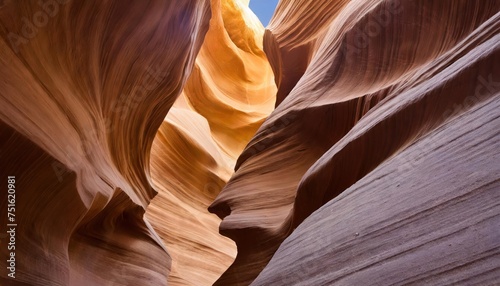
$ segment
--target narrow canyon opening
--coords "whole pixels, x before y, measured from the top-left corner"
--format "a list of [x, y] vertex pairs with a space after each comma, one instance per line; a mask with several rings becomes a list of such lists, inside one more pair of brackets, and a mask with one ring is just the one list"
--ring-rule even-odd
[[274, 108], [276, 92], [273, 72], [263, 50], [264, 27], [244, 0], [211, 1], [211, 15], [210, 25], [192, 71], [181, 94], [173, 105], [158, 131], [151, 149], [150, 166], [153, 187], [158, 193], [146, 210], [146, 217], [163, 241], [172, 259], [169, 280], [170, 285], [211, 285], [229, 268], [236, 256], [236, 245], [232, 240], [219, 234], [220, 218], [208, 212], [209, 207], [233, 174], [237, 159], [257, 130]]

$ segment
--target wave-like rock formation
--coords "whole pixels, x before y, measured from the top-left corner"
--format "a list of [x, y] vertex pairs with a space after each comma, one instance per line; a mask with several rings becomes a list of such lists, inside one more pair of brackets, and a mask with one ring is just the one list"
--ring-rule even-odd
[[[228, 0], [168, 2], [162, 1], [123, 3], [116, 1], [61, 1], [38, 4], [6, 2], [0, 9], [1, 35], [1, 139], [2, 174], [15, 175], [17, 179], [17, 253], [16, 282], [34, 285], [165, 285], [211, 285], [233, 261], [236, 250], [232, 241], [218, 234], [219, 218], [206, 210], [232, 174], [237, 158], [265, 118], [274, 108], [276, 89], [273, 73], [263, 50], [264, 28], [248, 7], [248, 1]], [[2, 196], [2, 220], [7, 219], [7, 199]], [[14, 282], [2, 274], [2, 285]], [[2, 247], [1, 253], [7, 257], [7, 248]]]
[[165, 243], [172, 258], [172, 271], [169, 277], [170, 285], [212, 285], [234, 260], [236, 249], [233, 241], [219, 234], [220, 219], [206, 210], [232, 175], [237, 158], [265, 118], [274, 108], [276, 90], [273, 73], [264, 53], [262, 43], [264, 28], [249, 9], [248, 4], [237, 0], [213, 0], [211, 4], [212, 16], [210, 26], [192, 72], [182, 94], [174, 105], [160, 128], [151, 153], [151, 175], [158, 193], [147, 210], [147, 217]]
[[[16, 176], [16, 251], [17, 261], [15, 279], [6, 276], [6, 258], [8, 254], [3, 238], [1, 250], [1, 285], [165, 285], [170, 267], [170, 258], [161, 240], [144, 217], [145, 210], [154, 195], [149, 172], [150, 150], [156, 133], [169, 109], [181, 92], [191, 72], [209, 26], [210, 14], [210, 1], [135, 1], [125, 4], [121, 1], [56, 1], [6, 1], [0, 9], [0, 125], [2, 182], [7, 175]], [[2, 195], [1, 205], [2, 231], [5, 234], [7, 203], [6, 196]]]
[[0, 162], [1, 185], [8, 176], [15, 176], [16, 279], [6, 275], [8, 251], [6, 229], [10, 201], [3, 190], [0, 199], [0, 285], [264, 285], [467, 284], [490, 285], [500, 282], [500, 164], [500, 1], [364, 0], [281, 0], [266, 30], [249, 9], [247, 0], [120, 1], [114, 0], [62, 0], [22, 1], [0, 0]]
[[238, 159], [236, 172], [209, 209], [223, 218], [220, 232], [235, 241], [239, 250], [236, 260], [218, 281], [216, 285], [249, 285], [264, 268], [254, 285], [288, 285], [300, 282], [304, 285], [357, 284], [383, 284], [470, 279], [470, 283], [493, 283], [499, 276], [498, 250], [500, 214], [497, 195], [500, 172], [498, 161], [500, 75], [500, 1], [361, 1], [281, 1], [266, 33], [264, 45], [274, 71], [278, 88], [277, 108], [264, 123]]
[[500, 143], [498, 129], [500, 125], [500, 97], [496, 96], [476, 105], [450, 120], [395, 156], [389, 159], [310, 216], [285, 240], [267, 266], [251, 285], [321, 285], [496, 285], [500, 279], [500, 241], [499, 237], [500, 179], [499, 155]]

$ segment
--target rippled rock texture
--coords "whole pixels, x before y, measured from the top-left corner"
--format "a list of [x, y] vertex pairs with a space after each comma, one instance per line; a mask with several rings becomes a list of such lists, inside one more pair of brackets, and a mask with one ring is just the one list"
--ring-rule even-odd
[[[182, 90], [191, 72], [209, 26], [211, 15], [209, 1], [134, 1], [126, 5], [119, 1], [58, 1], [40, 5], [35, 1], [4, 1], [1, 11], [0, 72], [1, 82], [0, 103], [2, 175], [15, 175], [17, 179], [17, 254], [16, 282], [32, 285], [103, 285], [115, 283], [121, 285], [166, 285], [171, 260], [161, 240], [144, 217], [145, 210], [154, 195], [149, 171], [151, 146], [156, 133], [168, 111]], [[6, 201], [2, 200], [2, 219], [6, 218]], [[14, 282], [5, 279], [2, 272], [2, 286]], [[2, 243], [1, 253], [4, 258], [7, 250]]]
[[151, 174], [155, 188], [159, 193], [152, 201], [146, 216], [163, 239], [172, 258], [172, 271], [168, 281], [173, 285], [212, 285], [234, 260], [236, 249], [233, 241], [219, 234], [220, 219], [206, 210], [232, 175], [237, 158], [265, 118], [274, 109], [276, 89], [271, 68], [263, 51], [262, 43], [264, 28], [249, 9], [248, 4], [237, 1], [211, 1], [212, 17], [208, 31], [192, 72], [181, 95], [168, 114], [160, 128], [151, 152]]
[[500, 170], [498, 149], [499, 145], [500, 45], [500, 1], [305, 1], [281, 1], [265, 34], [264, 47], [274, 71], [278, 88], [276, 109], [265, 122], [238, 159], [236, 172], [209, 209], [223, 218], [220, 232], [235, 241], [238, 247], [237, 259], [218, 281], [218, 285], [289, 285], [297, 283], [301, 285], [351, 285], [417, 283], [470, 280], [466, 283], [491, 284], [499, 281], [500, 207], [498, 201]]
[[[450, 283], [491, 285], [500, 282], [500, 197], [500, 1], [281, 0], [269, 25], [265, 30], [244, 0], [125, 1], [69, 0], [22, 1], [0, 0], [0, 179], [16, 175], [16, 280], [0, 275], [0, 285], [297, 285], [436, 284]], [[7, 198], [3, 190], [0, 199], [1, 232], [7, 226]], [[6, 236], [1, 234], [0, 266], [6, 270]]]
[[[276, 89], [273, 72], [263, 50], [264, 29], [245, 1], [135, 1], [126, 4], [119, 1], [58, 1], [40, 3], [4, 1], [0, 11], [0, 21], [2, 25], [0, 101], [2, 175], [16, 175], [17, 183], [17, 282], [35, 285], [211, 285], [232, 262], [236, 254], [234, 242], [218, 233], [219, 218], [208, 212], [207, 208], [231, 176], [238, 156], [266, 117], [274, 109]], [[6, 219], [6, 197], [2, 196], [2, 220]], [[12, 283], [2, 272], [2, 285]], [[7, 248], [1, 247], [2, 257], [8, 257]]]

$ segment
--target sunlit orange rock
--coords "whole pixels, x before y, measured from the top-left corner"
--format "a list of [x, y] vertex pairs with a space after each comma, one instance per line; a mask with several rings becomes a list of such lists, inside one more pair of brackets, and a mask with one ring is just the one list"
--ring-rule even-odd
[[160, 128], [151, 153], [151, 173], [155, 188], [159, 193], [147, 210], [147, 216], [167, 247], [172, 257], [172, 271], [169, 278], [170, 285], [212, 285], [234, 260], [236, 249], [233, 241], [219, 234], [220, 219], [206, 210], [232, 175], [237, 158], [265, 118], [274, 108], [276, 89], [271, 68], [262, 49], [264, 28], [244, 2], [231, 0], [217, 1], [213, 0], [212, 5], [212, 19], [193, 71], [184, 88], [183, 93], [171, 110]]
[[0, 285], [288, 285], [499, 284], [500, 162], [500, 1], [281, 0], [266, 30], [248, 7], [249, 0], [125, 1], [63, 0], [26, 1], [0, 0], [0, 185], [6, 185], [6, 176], [15, 176], [16, 200], [15, 221], [6, 221], [11, 200], [3, 190], [0, 196], [0, 268], [8, 269], [8, 223], [16, 223], [16, 280], [1, 271]]

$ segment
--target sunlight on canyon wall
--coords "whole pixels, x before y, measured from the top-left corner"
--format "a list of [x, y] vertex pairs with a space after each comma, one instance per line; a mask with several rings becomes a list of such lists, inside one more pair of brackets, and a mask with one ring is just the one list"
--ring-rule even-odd
[[[20, 282], [81, 285], [114, 283], [140, 285], [143, 277], [157, 286], [168, 282], [173, 285], [208, 285], [214, 282], [233, 261], [236, 251], [234, 243], [218, 233], [219, 219], [206, 209], [232, 174], [238, 156], [266, 117], [274, 108], [276, 88], [273, 74], [262, 48], [264, 28], [247, 6], [249, 1], [185, 1], [180, 4], [157, 2], [146, 4], [123, 5], [115, 1], [63, 1], [41, 6], [10, 2], [1, 7], [2, 39], [2, 70], [1, 115], [2, 160], [17, 164], [2, 164], [2, 173], [17, 174], [22, 197], [18, 205], [18, 256], [30, 256], [17, 269]], [[145, 220], [144, 212], [156, 192], [160, 192], [149, 207]]]
[[[150, 149], [156, 133], [168, 111], [180, 93], [191, 71], [209, 25], [211, 4], [207, 1], [184, 1], [177, 3], [167, 1], [135, 2], [125, 5], [119, 1], [60, 1], [41, 6], [33, 1], [5, 1], [0, 9], [1, 36], [0, 45], [0, 87], [1, 174], [15, 175], [17, 179], [16, 232], [18, 261], [15, 282], [33, 285], [143, 285], [145, 280], [154, 285], [166, 284], [171, 259], [161, 240], [144, 217], [145, 209], [154, 195], [149, 172]], [[2, 220], [6, 219], [6, 197], [1, 197]], [[2, 271], [1, 285], [13, 283]], [[0, 253], [5, 258], [8, 250], [2, 246]], [[2, 269], [7, 269], [2, 258]]]
[[123, 1], [111, 0], [58, 0], [28, 1], [0, 0], [0, 181], [15, 175], [16, 279], [7, 275], [7, 213], [12, 203], [2, 188], [0, 205], [0, 285], [316, 285], [463, 284], [496, 285], [500, 279], [500, 235], [500, 152], [500, 1], [300, 0], [280, 0], [269, 26], [265, 29], [244, 0]]
[[170, 285], [211, 285], [232, 263], [236, 254], [236, 248], [233, 241], [219, 234], [220, 219], [206, 210], [232, 175], [237, 158], [265, 118], [274, 108], [276, 89], [273, 74], [262, 48], [264, 28], [245, 4], [232, 0], [212, 1], [212, 17], [208, 31], [192, 72], [181, 95], [169, 112], [158, 133], [151, 152], [151, 174], [155, 188], [159, 193], [153, 200], [147, 211], [147, 215], [154, 228], [163, 239], [172, 258], [172, 271], [169, 278]]

